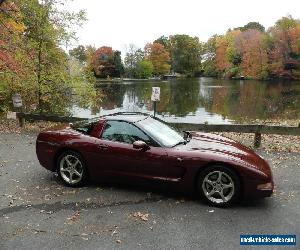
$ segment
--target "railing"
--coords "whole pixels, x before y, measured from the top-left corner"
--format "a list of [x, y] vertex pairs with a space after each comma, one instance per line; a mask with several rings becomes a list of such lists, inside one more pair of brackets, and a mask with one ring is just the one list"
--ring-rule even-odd
[[[288, 126], [279, 126], [257, 125], [248, 125], [234, 124], [226, 125], [222, 124], [218, 125], [210, 124], [202, 124], [180, 123], [167, 123], [180, 130], [191, 131], [216, 132], [224, 132], [247, 133], [254, 133], [254, 147], [260, 147], [261, 143], [261, 134], [270, 134], [289, 135], [300, 136], [300, 123], [298, 127]], [[17, 113], [17, 116], [20, 122], [20, 126], [24, 126], [25, 120], [34, 121], [40, 120], [42, 121], [61, 122], [65, 123], [86, 120], [86, 118], [72, 117], [61, 116], [45, 115], [35, 114], [21, 113]]]

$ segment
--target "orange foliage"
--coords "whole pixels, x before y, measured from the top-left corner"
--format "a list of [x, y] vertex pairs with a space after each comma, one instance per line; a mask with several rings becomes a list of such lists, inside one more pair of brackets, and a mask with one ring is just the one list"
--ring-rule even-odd
[[222, 37], [218, 38], [217, 37], [216, 44], [216, 68], [221, 71], [224, 71], [230, 67], [230, 63], [228, 59], [226, 53], [227, 55], [227, 50], [228, 44], [226, 40]]
[[93, 57], [93, 68], [96, 75], [99, 76], [105, 77], [110, 74], [111, 69], [114, 67], [113, 64], [113, 51], [111, 47], [103, 46], [96, 50]]
[[237, 37], [236, 44], [237, 48], [242, 56], [242, 61], [240, 65], [243, 73], [248, 76], [255, 78], [259, 78], [263, 76], [267, 69], [268, 57], [267, 52], [264, 48], [263, 43], [263, 33], [257, 30], [248, 30], [243, 32]]
[[165, 49], [163, 45], [159, 43], [147, 43], [145, 47], [145, 59], [150, 61], [153, 65], [153, 70], [154, 74], [160, 75], [163, 74], [168, 73], [170, 69], [169, 60], [170, 62], [170, 57], [169, 52]]

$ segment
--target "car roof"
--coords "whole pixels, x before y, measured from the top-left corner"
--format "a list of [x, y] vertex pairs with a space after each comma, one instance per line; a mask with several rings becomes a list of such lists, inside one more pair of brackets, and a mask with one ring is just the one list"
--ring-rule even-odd
[[149, 117], [150, 117], [150, 115], [145, 113], [133, 112], [124, 112], [120, 113], [116, 113], [108, 115], [102, 116], [101, 117], [102, 119], [109, 120], [114, 120], [130, 122], [137, 122], [145, 119]]

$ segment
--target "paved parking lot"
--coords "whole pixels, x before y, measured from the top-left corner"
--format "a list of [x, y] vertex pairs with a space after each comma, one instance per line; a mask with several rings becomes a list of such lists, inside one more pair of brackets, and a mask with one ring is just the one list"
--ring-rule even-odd
[[[299, 248], [300, 226], [300, 153], [269, 152], [259, 151], [270, 163], [274, 174], [276, 189], [273, 197], [257, 201], [247, 201], [233, 207], [225, 209], [209, 207], [198, 200], [190, 197], [184, 197], [168, 192], [125, 186], [114, 186], [91, 184], [83, 188], [74, 189], [63, 186], [53, 174], [40, 167], [35, 154], [35, 144], [36, 134], [0, 134], [0, 249], [133, 249], [254, 249], [238, 245], [240, 234], [296, 234]], [[275, 247], [267, 247], [264, 249], [278, 249]], [[294, 247], [284, 247], [290, 249]]]

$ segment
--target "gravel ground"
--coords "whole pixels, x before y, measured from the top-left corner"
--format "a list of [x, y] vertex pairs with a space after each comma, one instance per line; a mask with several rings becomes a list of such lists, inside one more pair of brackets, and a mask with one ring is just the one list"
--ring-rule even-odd
[[[4, 133], [0, 135], [0, 249], [142, 249], [254, 249], [239, 246], [239, 234], [296, 234], [298, 239], [298, 248], [300, 233], [300, 154], [296, 152], [288, 152], [262, 149], [257, 152], [262, 155], [270, 162], [273, 171], [276, 187], [274, 195], [270, 198], [254, 201], [246, 201], [233, 207], [225, 209], [210, 207], [198, 200], [188, 197], [182, 197], [169, 192], [137, 188], [133, 186], [111, 186], [95, 184], [90, 184], [86, 187], [73, 189], [63, 186], [53, 173], [48, 172], [39, 165], [35, 153], [35, 145], [36, 133]], [[268, 247], [264, 249], [283, 249], [285, 248]], [[297, 247], [288, 247], [289, 250]]]

